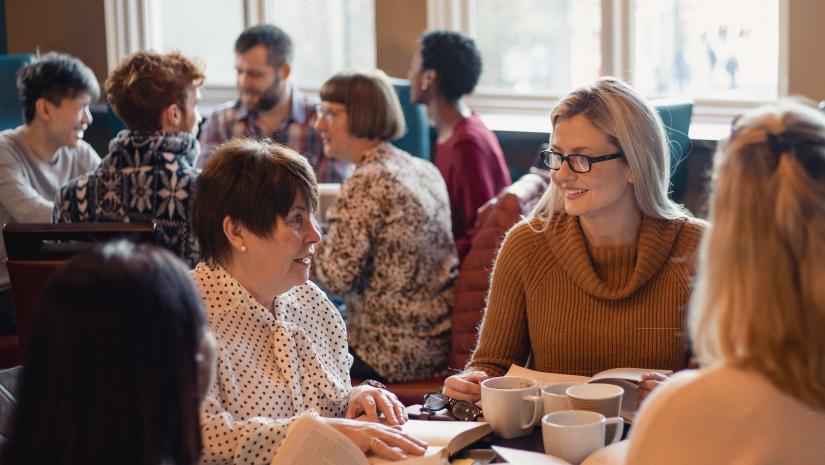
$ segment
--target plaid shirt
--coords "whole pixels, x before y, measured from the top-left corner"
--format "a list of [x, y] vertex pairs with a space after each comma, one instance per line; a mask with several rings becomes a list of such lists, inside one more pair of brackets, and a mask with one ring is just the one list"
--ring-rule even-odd
[[196, 162], [196, 167], [202, 169], [206, 161], [220, 144], [232, 138], [245, 137], [257, 139], [268, 138], [280, 144], [285, 145], [305, 156], [313, 167], [319, 183], [340, 183], [350, 176], [352, 169], [351, 164], [325, 156], [320, 135], [313, 129], [316, 118], [315, 107], [317, 100], [306, 96], [295, 87], [292, 87], [292, 99], [290, 113], [283, 123], [271, 134], [264, 134], [256, 123], [257, 114], [244, 109], [239, 101], [231, 102], [216, 110], [203, 126], [200, 135], [201, 153]]

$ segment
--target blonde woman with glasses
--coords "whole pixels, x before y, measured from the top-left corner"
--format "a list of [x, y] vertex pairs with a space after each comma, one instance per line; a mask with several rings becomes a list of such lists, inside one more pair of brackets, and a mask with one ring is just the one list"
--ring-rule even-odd
[[690, 334], [703, 369], [678, 373], [653, 394], [640, 414], [631, 440], [628, 464], [693, 464], [697, 463], [798, 464], [825, 463], [825, 287], [821, 284], [825, 271], [825, 116], [814, 108], [786, 100], [777, 105], [757, 110], [736, 122], [729, 139], [720, 146], [716, 159], [711, 217], [713, 226], [703, 243], [697, 285], [690, 307]]
[[[475, 352], [464, 373], [446, 379], [444, 394], [462, 400], [477, 400], [480, 396], [479, 381], [505, 373], [511, 364], [525, 365], [529, 361], [539, 371], [590, 376], [604, 369], [619, 367], [682, 369], [688, 364], [688, 345], [683, 336], [683, 324], [698, 247], [704, 224], [668, 198], [669, 157], [663, 124], [655, 109], [631, 87], [615, 78], [606, 78], [568, 94], [551, 113], [551, 148], [543, 153], [544, 161], [552, 171], [552, 183], [529, 219], [517, 224], [505, 238], [495, 263], [487, 306]], [[642, 389], [653, 389], [659, 379], [648, 379]]]

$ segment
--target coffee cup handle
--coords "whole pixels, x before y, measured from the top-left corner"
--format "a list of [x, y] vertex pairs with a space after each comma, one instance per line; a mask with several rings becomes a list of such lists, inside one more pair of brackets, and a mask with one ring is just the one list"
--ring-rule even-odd
[[610, 441], [605, 443], [605, 446], [610, 445], [616, 442], [621, 439], [624, 428], [624, 419], [621, 417], [614, 417], [606, 419], [605, 426], [612, 424], [616, 424], [617, 426], [614, 433], [613, 437]]
[[533, 412], [530, 420], [525, 424], [520, 427], [525, 430], [534, 427], [541, 419], [543, 415], [543, 399], [539, 396], [529, 395], [531, 396], [525, 396], [524, 400], [529, 402], [533, 404]]

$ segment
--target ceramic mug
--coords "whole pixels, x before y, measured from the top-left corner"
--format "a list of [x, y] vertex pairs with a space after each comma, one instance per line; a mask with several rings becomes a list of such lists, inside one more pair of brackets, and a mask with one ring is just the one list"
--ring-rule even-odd
[[571, 410], [569, 399], [566, 393], [567, 388], [574, 386], [581, 383], [569, 382], [557, 383], [544, 386], [541, 390], [541, 396], [543, 400], [544, 414], [550, 413], [563, 410]]
[[530, 433], [535, 425], [540, 421], [543, 409], [543, 404], [536, 381], [520, 377], [505, 376], [487, 379], [481, 383], [481, 396], [484, 418], [490, 426], [493, 432], [501, 437], [509, 439], [524, 436]]
[[[567, 410], [546, 414], [542, 419], [542, 435], [545, 452], [575, 465], [579, 464], [589, 455], [607, 445], [615, 442], [621, 438], [624, 424], [621, 417], [606, 418], [601, 413], [581, 410]], [[605, 443], [607, 426], [614, 426], [615, 431], [609, 441]]]
[[[571, 410], [584, 410], [596, 412], [601, 414], [608, 418], [621, 416], [621, 409], [624, 392], [623, 388], [619, 386], [611, 384], [595, 383], [588, 383], [568, 388], [566, 392], [569, 396], [570, 406]], [[616, 431], [616, 426], [610, 425], [607, 429], [607, 435], [610, 436]]]

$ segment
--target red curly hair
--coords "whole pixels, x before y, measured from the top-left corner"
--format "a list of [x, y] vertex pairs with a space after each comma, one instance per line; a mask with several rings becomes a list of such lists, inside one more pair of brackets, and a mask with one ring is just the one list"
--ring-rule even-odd
[[200, 66], [178, 52], [164, 54], [148, 51], [140, 51], [130, 55], [113, 70], [105, 82], [104, 87], [107, 98], [115, 113], [124, 123], [128, 129], [147, 132], [156, 132], [161, 130], [161, 113], [172, 104], [178, 104], [185, 112], [188, 87], [193, 85], [197, 87], [203, 83], [205, 76]]

